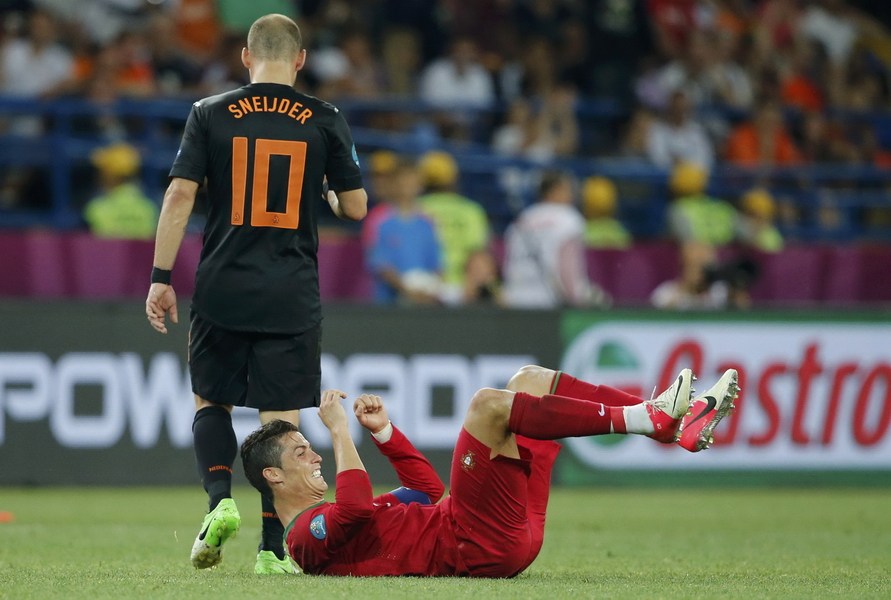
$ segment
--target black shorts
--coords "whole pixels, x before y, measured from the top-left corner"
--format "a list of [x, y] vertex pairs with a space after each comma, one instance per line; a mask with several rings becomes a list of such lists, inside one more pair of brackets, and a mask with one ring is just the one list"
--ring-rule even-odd
[[321, 375], [320, 363], [321, 345], [321, 324], [297, 335], [290, 334], [278, 335], [226, 330], [205, 320], [192, 311], [189, 338], [189, 367], [193, 392], [204, 399], [218, 404], [250, 407], [260, 410], [291, 410], [319, 406]]

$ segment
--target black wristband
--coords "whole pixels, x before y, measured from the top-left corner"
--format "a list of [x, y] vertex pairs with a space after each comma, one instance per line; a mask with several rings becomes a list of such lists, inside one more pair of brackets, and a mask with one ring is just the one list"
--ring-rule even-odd
[[163, 269], [157, 267], [153, 267], [151, 274], [151, 283], [159, 283], [167, 285], [170, 285], [172, 271]]

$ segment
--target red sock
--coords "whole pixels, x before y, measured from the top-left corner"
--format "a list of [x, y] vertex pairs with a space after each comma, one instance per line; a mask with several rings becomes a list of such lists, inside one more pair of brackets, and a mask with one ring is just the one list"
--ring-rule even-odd
[[608, 406], [630, 406], [642, 403], [643, 399], [618, 389], [603, 385], [596, 385], [585, 382], [563, 372], [557, 372], [552, 394], [602, 403]]
[[509, 431], [534, 439], [547, 440], [569, 437], [589, 436], [613, 433], [625, 433], [626, 429], [622, 407], [610, 407], [600, 403], [555, 395], [535, 396], [518, 391], [514, 397], [509, 420]]

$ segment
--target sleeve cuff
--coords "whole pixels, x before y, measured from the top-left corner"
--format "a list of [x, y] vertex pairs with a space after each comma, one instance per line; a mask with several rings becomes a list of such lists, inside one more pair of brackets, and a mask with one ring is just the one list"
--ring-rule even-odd
[[388, 421], [388, 424], [380, 431], [376, 433], [372, 433], [372, 437], [380, 444], [384, 444], [390, 441], [393, 433], [393, 427], [392, 423]]

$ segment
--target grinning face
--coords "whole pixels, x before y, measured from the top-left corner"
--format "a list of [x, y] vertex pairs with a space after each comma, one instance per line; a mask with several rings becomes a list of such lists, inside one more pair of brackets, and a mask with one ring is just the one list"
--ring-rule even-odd
[[320, 466], [322, 461], [322, 457], [313, 451], [310, 444], [300, 432], [290, 432], [282, 438], [281, 468], [273, 467], [268, 467], [264, 470], [264, 474], [267, 478], [276, 495], [288, 497], [295, 494], [316, 496], [321, 497], [329, 487], [321, 474]]

